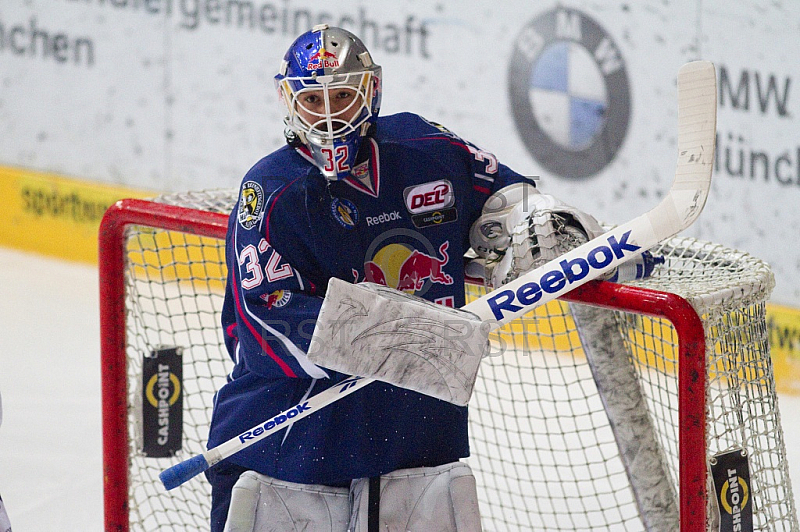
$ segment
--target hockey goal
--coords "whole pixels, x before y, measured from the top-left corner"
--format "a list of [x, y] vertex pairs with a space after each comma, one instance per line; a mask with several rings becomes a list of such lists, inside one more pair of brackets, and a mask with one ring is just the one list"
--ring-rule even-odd
[[[591, 283], [569, 294], [568, 302], [555, 301], [506, 326], [495, 334], [493, 355], [483, 361], [470, 408], [472, 466], [478, 480], [484, 530], [712, 530], [720, 519], [742, 519], [750, 507], [755, 530], [799, 530], [789, 477], [767, 336], [765, 304], [774, 283], [768, 265], [744, 253], [688, 238], [672, 238], [653, 251], [667, 260], [651, 278], [636, 284]], [[224, 246], [227, 217], [236, 200], [236, 190], [174, 194], [151, 201], [124, 199], [106, 213], [100, 232], [100, 256], [105, 530], [207, 530], [211, 489], [201, 477], [167, 493], [157, 477], [164, 468], [203, 451], [215, 393], [231, 368], [224, 346], [219, 316], [225, 279]], [[722, 504], [718, 504], [710, 471], [719, 458], [733, 453], [744, 458], [750, 473], [724, 483]], [[468, 299], [484, 293], [482, 285], [467, 286]]]

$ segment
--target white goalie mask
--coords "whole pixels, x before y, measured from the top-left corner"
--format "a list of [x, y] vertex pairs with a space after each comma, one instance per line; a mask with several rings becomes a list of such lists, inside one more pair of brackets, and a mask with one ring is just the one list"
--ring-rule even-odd
[[381, 67], [374, 64], [364, 44], [354, 35], [346, 30], [320, 25], [297, 38], [285, 55], [279, 74], [275, 76], [276, 89], [287, 110], [285, 121], [287, 141], [292, 145], [305, 144], [324, 176], [330, 180], [342, 179], [350, 174], [363, 138], [377, 119], [380, 103], [380, 89]]

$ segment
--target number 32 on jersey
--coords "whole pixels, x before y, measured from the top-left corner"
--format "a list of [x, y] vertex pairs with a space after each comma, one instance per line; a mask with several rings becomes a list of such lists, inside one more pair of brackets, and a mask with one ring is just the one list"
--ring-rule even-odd
[[[267, 282], [274, 282], [293, 276], [293, 271], [289, 264], [281, 264], [282, 257], [262, 238], [257, 247], [251, 244], [242, 249], [238, 258], [238, 264], [242, 267], [242, 280], [241, 284], [244, 289], [248, 290], [259, 287], [266, 277]], [[261, 256], [266, 257], [266, 263], [262, 268], [260, 261]]]

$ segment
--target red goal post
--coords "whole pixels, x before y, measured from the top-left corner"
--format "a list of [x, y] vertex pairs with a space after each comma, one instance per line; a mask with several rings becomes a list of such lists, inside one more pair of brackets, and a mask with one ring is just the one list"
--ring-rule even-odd
[[[103, 408], [103, 446], [105, 529], [119, 531], [153, 529], [167, 524], [173, 518], [179, 520], [172, 526], [203, 529], [210, 501], [203, 501], [208, 494], [204, 487], [199, 487], [196, 495], [162, 505], [149, 499], [181, 497], [183, 487], [168, 493], [159, 484], [157, 473], [179, 460], [177, 456], [171, 459], [143, 457], [136, 438], [141, 437], [137, 419], [141, 414], [135, 403], [142, 400], [135, 384], [139, 369], [132, 370], [132, 356], [138, 357], [142, 347], [132, 347], [132, 321], [148, 321], [132, 316], [149, 296], [136, 291], [135, 286], [140, 282], [160, 284], [174, 281], [171, 277], [186, 275], [189, 279], [174, 282], [189, 286], [189, 291], [217, 292], [224, 280], [224, 258], [224, 240], [227, 228], [228, 214], [235, 201], [235, 191], [213, 191], [170, 196], [153, 201], [131, 199], [118, 202], [109, 209], [102, 222], [99, 237], [100, 259], [99, 263]], [[714, 431], [708, 435], [708, 428], [727, 423], [727, 412], [721, 416], [722, 421], [709, 419], [710, 409], [706, 399], [719, 396], [709, 391], [708, 374], [716, 375], [715, 365], [722, 349], [709, 344], [708, 339], [720, 332], [718, 322], [710, 322], [708, 309], [698, 312], [687, 298], [660, 288], [671, 283], [656, 279], [633, 285], [593, 282], [577, 289], [563, 299], [571, 302], [610, 309], [619, 314], [620, 334], [626, 342], [639, 342], [642, 346], [629, 348], [634, 357], [662, 357], [664, 351], [676, 350], [675, 360], [669, 361], [668, 356], [650, 368], [636, 371], [660, 373], [654, 384], [643, 383], [648, 401], [652, 402], [654, 396], [666, 395], [665, 403], [677, 402], [665, 408], [664, 415], [652, 411], [658, 431], [676, 434], [677, 445], [670, 443], [670, 434], [658, 446], [665, 455], [671, 454], [670, 447], [678, 446], [675, 458], [665, 458], [666, 465], [677, 463], [679, 471], [676, 479], [681, 532], [706, 530], [709, 509], [714, 510], [707, 488], [707, 468], [710, 455], [737, 445], [727, 440], [729, 432], [736, 432], [739, 428], [722, 428], [724, 435], [721, 440]], [[490, 388], [503, 385], [502, 378], [487, 376], [487, 393], [476, 386], [475, 406], [471, 403], [471, 431], [478, 434], [470, 461], [481, 484], [486, 478], [487, 499], [481, 499], [481, 511], [494, 527], [521, 528], [528, 526], [547, 529], [542, 520], [559, 523], [562, 517], [555, 515], [543, 517], [533, 516], [528, 504], [504, 501], [510, 497], [504, 487], [515, 476], [519, 482], [527, 482], [532, 479], [525, 478], [528, 464], [520, 464], [515, 456], [525, 452], [512, 444], [507, 451], [496, 452], [493, 447], [484, 454], [482, 442], [484, 411], [488, 412], [487, 433], [504, 407], [497, 405], [497, 412], [492, 411], [494, 398], [501, 402], [507, 399], [496, 397]], [[546, 329], [537, 329], [544, 320], [567, 323], [566, 328], [574, 328], [565, 305], [561, 305], [564, 316], [524, 318], [521, 324], [511, 324], [500, 334], [505, 336], [500, 340], [516, 349], [535, 351], [544, 349], [548, 358], [551, 350], [538, 345], [530, 346], [528, 338]], [[760, 265], [745, 261], [745, 267], [759, 269], [752, 287], [724, 287], [735, 295], [751, 296], [758, 289], [760, 301], [742, 303], [747, 309], [734, 320], [750, 315], [754, 321], [764, 317], [754, 315], [750, 307], [763, 307], [764, 293], [768, 294], [772, 284], [771, 272]], [[709, 251], [702, 245], [680, 240], [668, 245], [661, 252], [675, 253], [673, 263], [668, 262], [666, 275], [679, 277], [689, 270], [702, 267], [695, 264], [685, 267], [678, 264]], [[182, 254], [180, 260], [172, 256], [162, 263], [162, 252], [170, 254], [161, 246], [206, 246], [205, 238], [215, 242], [210, 261], [206, 252]], [[753, 499], [771, 490], [778, 492], [771, 498], [792, 497], [787, 473], [783, 471], [779, 479], [769, 481], [780, 486], [759, 491], [753, 487]], [[203, 432], [207, 427], [207, 419], [196, 420], [193, 413], [191, 423], [198, 424], [196, 441], [188, 442], [184, 433], [184, 458], [205, 449], [188, 447], [202, 445]], [[609, 512], [603, 500], [586, 502], [583, 520], [574, 526], [582, 528], [584, 523]], [[780, 501], [787, 508], [781, 511], [777, 519], [792, 523], [786, 530], [795, 529], [797, 521], [793, 501]], [[718, 267], [723, 262], [737, 260], [743, 255], [739, 251], [722, 257], [703, 258], [702, 268]], [[624, 523], [635, 522], [630, 510], [616, 510], [609, 523]], [[211, 280], [198, 290], [193, 279], [198, 276], [196, 266], [200, 267], [204, 276], [213, 261]], [[133, 251], [130, 243], [134, 232], [143, 232], [150, 243]], [[194, 400], [210, 405], [213, 388], [204, 394], [188, 391], [188, 384], [183, 384], [184, 393], [191, 393]], [[769, 451], [785, 458], [785, 450], [781, 433], [768, 443], [776, 448]], [[594, 450], [586, 451], [588, 469], [617, 459], [604, 457], [594, 461]], [[658, 384], [661, 380], [675, 377], [676, 401], [670, 400], [669, 393], [661, 389], [674, 386]], [[564, 337], [569, 350], [577, 352], [584, 350], [567, 330]], [[504, 370], [513, 364], [502, 357], [495, 357], [485, 360], [484, 365], [501, 364]], [[192, 235], [198, 238], [197, 242], [186, 244], [188, 237], [167, 237], [164, 245], [156, 235]], [[639, 329], [645, 316], [656, 320], [655, 325], [647, 321], [644, 327], [651, 331], [645, 339]], [[581, 409], [567, 425], [582, 425], [584, 413]], [[490, 462], [499, 456], [501, 462], [482, 472], [480, 464]], [[510, 429], [501, 429], [507, 433], [524, 424], [521, 420], [510, 420]], [[203, 337], [208, 335], [212, 320], [201, 326]], [[776, 400], [771, 399], [772, 417], [778, 419]], [[146, 319], [164, 319], [164, 312], [159, 310]], [[709, 438], [725, 442], [708, 450]], [[220, 346], [209, 348], [214, 357], [225, 350]], [[723, 307], [727, 317], [731, 303], [710, 303]], [[727, 323], [726, 327], [736, 327], [737, 334], [744, 334], [739, 324]], [[587, 480], [586, 485], [596, 486], [605, 485], [601, 481]], [[526, 414], [535, 425], [540, 413]], [[753, 354], [769, 364], [768, 350], [766, 354]], [[549, 399], [538, 398], [546, 412]], [[745, 349], [752, 349], [750, 340], [741, 342]], [[649, 348], [656, 354], [635, 354]], [[765, 520], [773, 524], [776, 520], [771, 513]], [[619, 470], [599, 474], [619, 476]], [[172, 308], [171, 300], [165, 299], [164, 308]], [[514, 402], [525, 401], [526, 391]], [[142, 264], [134, 264], [133, 255], [141, 259]], [[742, 447], [747, 448], [747, 436], [743, 436]], [[515, 457], [511, 462], [504, 458], [506, 453]], [[508, 466], [522, 471], [504, 472]], [[592, 378], [583, 376], [581, 387]], [[757, 510], [763, 512], [769, 505], [764, 503]], [[516, 390], [521, 384], [515, 383], [507, 387]], [[677, 376], [661, 377], [673, 373], [677, 364]], [[191, 483], [202, 484], [204, 479], [194, 479]], [[772, 378], [770, 365], [765, 377]], [[562, 499], [567, 501], [575, 495], [565, 495]], [[185, 312], [181, 304], [175, 313]], [[618, 499], [619, 495], [611, 494], [608, 499]], [[693, 296], [696, 306], [698, 298], [712, 296]], [[168, 336], [157, 333], [159, 341]], [[572, 375], [572, 370], [568, 363], [567, 374]], [[759, 369], [758, 380], [765, 378]], [[662, 320], [672, 329], [665, 330]], [[649, 346], [664, 341], [663, 346]], [[657, 411], [656, 407], [648, 406], [648, 410]], [[218, 316], [213, 316], [219, 329]], [[169, 290], [158, 288], [154, 293]], [[208, 409], [198, 417], [207, 416]], [[735, 368], [734, 373], [738, 375], [742, 372]], [[472, 286], [471, 291], [483, 289]], [[763, 438], [759, 431], [757, 442]], [[774, 396], [774, 382], [770, 388]], [[581, 432], [578, 440], [586, 437]], [[225, 378], [223, 372], [216, 377]], [[152, 344], [149, 338], [143, 343]], [[495, 474], [505, 475], [496, 479]], [[750, 429], [742, 429], [742, 435]], [[589, 417], [597, 418], [596, 412]], [[754, 468], [757, 477], [759, 468]], [[136, 490], [143, 490], [144, 496]]]
[[225, 239], [228, 217], [224, 214], [136, 199], [124, 199], [112, 205], [103, 218], [98, 237], [99, 253], [98, 271], [100, 287], [101, 367], [102, 397], [104, 513], [106, 531], [129, 531], [129, 470], [128, 395], [125, 268], [126, 264], [126, 232], [131, 225], [138, 225], [220, 239]]

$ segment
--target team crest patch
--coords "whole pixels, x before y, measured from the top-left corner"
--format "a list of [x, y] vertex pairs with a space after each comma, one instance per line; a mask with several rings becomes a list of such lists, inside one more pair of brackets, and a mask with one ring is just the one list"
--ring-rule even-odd
[[339, 198], [335, 198], [331, 204], [331, 214], [333, 217], [339, 224], [348, 229], [355, 227], [359, 220], [359, 214], [357, 208], [350, 200]]
[[264, 204], [264, 195], [262, 187], [257, 183], [253, 181], [247, 181], [242, 185], [238, 213], [238, 220], [241, 226], [245, 229], [251, 229], [259, 224], [263, 216]]

